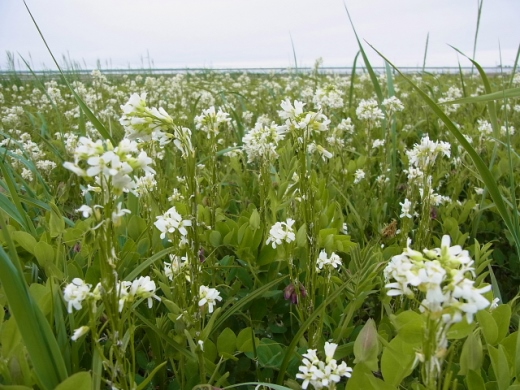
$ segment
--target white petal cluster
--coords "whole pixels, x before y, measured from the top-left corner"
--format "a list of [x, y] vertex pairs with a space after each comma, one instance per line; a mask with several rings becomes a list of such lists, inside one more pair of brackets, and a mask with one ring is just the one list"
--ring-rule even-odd
[[329, 258], [325, 250], [322, 250], [319, 255], [316, 265], [316, 270], [319, 272], [324, 269], [331, 271], [332, 269], [336, 269], [342, 265], [342, 261], [339, 255], [337, 255], [334, 251]]
[[191, 220], [183, 220], [182, 215], [178, 213], [175, 207], [173, 206], [162, 215], [156, 217], [154, 224], [161, 232], [160, 238], [163, 239], [165, 238], [167, 234], [172, 234], [178, 231], [183, 237], [187, 236], [187, 231], [186, 227], [192, 226]]
[[270, 230], [268, 239], [266, 241], [266, 245], [271, 244], [274, 249], [278, 246], [283, 244], [283, 242], [289, 243], [295, 240], [295, 235], [294, 231], [292, 227], [296, 221], [290, 218], [285, 222], [278, 222], [273, 225]]
[[114, 147], [109, 140], [104, 141], [100, 140], [94, 141], [87, 137], [81, 137], [74, 152], [74, 162], [65, 162], [63, 166], [81, 177], [93, 178], [97, 185], [107, 189], [110, 187], [114, 195], [117, 196], [124, 192], [134, 192], [136, 185], [136, 181], [142, 172], [154, 174], [155, 170], [151, 166], [153, 160], [147, 156], [146, 152], [140, 150], [136, 142], [127, 139], [123, 139], [118, 146]]
[[319, 108], [323, 107], [336, 108], [341, 108], [345, 105], [341, 93], [338, 89], [334, 84], [330, 84], [319, 88], [318, 87], [315, 93], [313, 99], [313, 103]]
[[297, 136], [300, 141], [303, 131], [308, 138], [311, 138], [313, 133], [318, 133], [330, 130], [329, 129], [330, 120], [318, 109], [318, 112], [306, 111], [303, 110], [305, 103], [295, 100], [293, 105], [288, 98], [281, 103], [282, 110], [278, 112], [281, 119], [285, 121], [285, 129]]
[[120, 123], [124, 127], [127, 139], [145, 142], [152, 140], [159, 140], [165, 137], [165, 133], [173, 123], [173, 120], [162, 107], [158, 108], [148, 108], [146, 101], [146, 93], [138, 94], [134, 93], [130, 97], [127, 103], [121, 106], [123, 113], [120, 119]]
[[296, 378], [303, 380], [302, 387], [303, 389], [307, 389], [310, 384], [316, 389], [323, 389], [334, 388], [333, 386], [341, 381], [341, 377], [351, 378], [352, 368], [347, 366], [346, 362], [337, 363], [333, 356], [338, 344], [326, 342], [324, 347], [326, 356], [325, 361], [320, 360], [318, 357], [315, 349], [308, 349], [306, 353], [302, 355], [303, 357], [302, 364], [299, 368], [299, 373], [296, 374]]
[[[125, 303], [130, 302], [143, 298], [148, 300], [148, 306], [152, 308], [152, 297], [159, 301], [162, 300], [155, 294], [156, 288], [155, 282], [148, 276], [144, 277], [142, 276], [132, 281], [121, 281], [117, 283], [116, 289], [118, 296], [119, 312], [123, 310]], [[64, 299], [67, 303], [67, 309], [69, 313], [73, 312], [73, 308], [77, 310], [82, 309], [82, 303], [87, 299], [92, 299], [92, 301], [99, 301], [105, 292], [99, 282], [91, 292], [92, 285], [85, 283], [81, 278], [74, 278], [72, 282], [65, 287], [64, 292]]]
[[64, 298], [67, 303], [67, 309], [68, 313], [72, 313], [74, 311], [71, 309], [81, 310], [83, 301], [89, 296], [90, 290], [92, 286], [86, 283], [80, 278], [74, 278], [72, 282], [65, 287], [64, 292]]
[[390, 116], [397, 112], [400, 112], [404, 110], [404, 106], [400, 99], [395, 96], [393, 96], [383, 100], [382, 104], [385, 108], [387, 115]]
[[415, 144], [412, 150], [408, 150], [406, 153], [409, 159], [409, 163], [410, 167], [414, 167], [424, 171], [429, 167], [433, 165], [436, 159], [440, 154], [450, 158], [451, 152], [451, 146], [449, 143], [441, 141], [434, 141], [430, 140], [428, 135], [425, 135], [421, 140], [421, 144]]
[[278, 156], [276, 149], [280, 140], [284, 139], [284, 127], [278, 126], [273, 122], [268, 126], [264, 125], [258, 121], [254, 128], [249, 131], [242, 139], [243, 144], [243, 148], [247, 155], [249, 163], [265, 160], [271, 161], [277, 158]]
[[482, 295], [492, 289], [490, 285], [480, 288], [474, 286], [475, 281], [469, 278], [474, 275], [473, 260], [469, 257], [469, 253], [458, 245], [450, 246], [450, 237], [445, 235], [442, 239], [440, 248], [422, 250], [423, 253], [413, 250], [408, 246], [401, 255], [394, 256], [385, 268], [384, 273], [389, 296], [405, 295], [411, 297], [422, 298], [420, 308], [421, 312], [436, 313], [447, 323], [460, 322], [464, 315], [470, 324], [478, 311], [490, 306], [490, 302]]
[[199, 307], [204, 307], [207, 303], [210, 314], [214, 311], [214, 307], [217, 303], [217, 301], [221, 301], [222, 299], [218, 290], [213, 288], [210, 288], [202, 284], [199, 289], [199, 301], [198, 303]]
[[364, 121], [373, 126], [379, 127], [382, 119], [384, 119], [384, 115], [383, 111], [379, 107], [378, 102], [374, 99], [367, 100], [361, 100], [356, 110], [356, 113], [359, 119]]
[[230, 122], [229, 114], [223, 111], [219, 108], [217, 112], [215, 108], [216, 107], [212, 106], [209, 109], [203, 110], [202, 114], [197, 116], [194, 118], [196, 129], [206, 132], [208, 139], [212, 136], [210, 135], [216, 136], [219, 134], [221, 125], [226, 124]]

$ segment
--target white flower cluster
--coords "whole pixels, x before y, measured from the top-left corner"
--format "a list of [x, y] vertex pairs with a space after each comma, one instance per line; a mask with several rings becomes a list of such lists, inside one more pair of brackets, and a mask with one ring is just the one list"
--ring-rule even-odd
[[384, 115], [383, 111], [379, 107], [378, 102], [374, 99], [370, 99], [368, 100], [361, 100], [356, 110], [356, 113], [359, 119], [364, 121], [368, 123], [369, 125], [377, 127], [380, 126], [381, 120], [384, 119]]
[[[181, 257], [170, 253], [170, 258], [171, 262], [164, 262], [164, 272], [167, 278], [172, 282], [176, 275], [181, 273], [184, 268], [188, 265], [187, 256]], [[189, 276], [186, 277], [189, 279]]]
[[[449, 87], [448, 91], [443, 94], [443, 97], [439, 98], [438, 101], [439, 103], [443, 103], [458, 99], [462, 97], [462, 92], [459, 88], [455, 87], [451, 86], [453, 87]], [[460, 104], [447, 104], [442, 106], [447, 113], [452, 113], [457, 111], [460, 106]]]
[[154, 224], [161, 232], [160, 238], [163, 239], [165, 238], [167, 234], [171, 234], [177, 231], [181, 234], [181, 243], [184, 243], [187, 235], [187, 231], [186, 227], [192, 226], [191, 220], [183, 220], [182, 215], [177, 212], [177, 211], [174, 205], [162, 215], [156, 217]]
[[405, 151], [409, 159], [409, 166], [417, 168], [424, 171], [429, 167], [433, 165], [437, 157], [441, 154], [449, 158], [451, 154], [451, 147], [448, 142], [438, 141], [438, 142], [430, 140], [428, 135], [425, 135], [421, 140], [421, 144], [415, 144], [412, 150]]
[[63, 166], [81, 177], [93, 178], [96, 184], [106, 190], [110, 188], [115, 196], [119, 196], [122, 192], [134, 192], [136, 185], [137, 173], [144, 170], [144, 173], [155, 174], [155, 170], [150, 166], [154, 161], [147, 156], [146, 152], [139, 149], [137, 143], [127, 139], [123, 139], [115, 149], [109, 140], [104, 141], [100, 140], [94, 141], [87, 137], [81, 137], [74, 152], [74, 162], [65, 162]]
[[310, 383], [315, 389], [333, 388], [335, 384], [340, 382], [341, 377], [351, 378], [352, 369], [344, 362], [338, 365], [337, 361], [333, 357], [338, 344], [326, 342], [324, 347], [326, 357], [325, 362], [320, 360], [318, 357], [315, 349], [308, 349], [306, 353], [302, 355], [303, 357], [302, 364], [299, 368], [299, 373], [295, 375], [297, 379], [303, 379], [302, 388], [307, 389]]
[[473, 280], [469, 279], [466, 275], [474, 275], [473, 260], [469, 257], [469, 253], [458, 245], [450, 247], [450, 237], [446, 235], [442, 237], [441, 247], [431, 250], [425, 249], [423, 253], [413, 250], [408, 246], [401, 255], [394, 256], [384, 270], [385, 278], [389, 296], [396, 296], [403, 295], [411, 297], [421, 294], [423, 297], [420, 308], [421, 312], [436, 313], [447, 324], [461, 322], [464, 314], [469, 324], [473, 322], [473, 317], [478, 311], [488, 307], [491, 303], [482, 295], [492, 289], [490, 285], [480, 288], [476, 288]]
[[268, 127], [259, 122], [257, 122], [254, 128], [249, 131], [242, 139], [243, 144], [243, 148], [248, 157], [248, 162], [250, 163], [264, 159], [269, 161], [277, 158], [278, 156], [276, 149], [279, 141], [284, 138], [284, 127], [278, 126], [273, 122]]
[[173, 119], [169, 116], [163, 108], [148, 108], [146, 102], [146, 93], [138, 94], [134, 93], [130, 97], [127, 103], [121, 106], [123, 113], [120, 119], [121, 124], [125, 130], [125, 137], [131, 140], [138, 140], [144, 142], [152, 140], [163, 140], [167, 137], [165, 134], [173, 123]]
[[125, 129], [125, 137], [130, 140], [136, 140], [139, 142], [158, 141], [161, 148], [168, 144], [173, 140], [174, 144], [181, 152], [184, 157], [190, 153], [193, 153], [193, 148], [191, 142], [191, 131], [187, 128], [176, 126], [171, 117], [162, 107], [156, 108], [155, 107], [149, 108], [146, 103], [146, 92], [139, 95], [134, 92], [126, 104], [121, 106], [123, 113], [119, 121]]
[[218, 290], [213, 288], [210, 288], [202, 284], [199, 289], [199, 301], [198, 303], [199, 307], [204, 307], [207, 303], [210, 314], [214, 311], [214, 307], [217, 303], [217, 301], [221, 301], [222, 299]]
[[325, 269], [332, 272], [332, 269], [336, 269], [342, 265], [342, 261], [339, 255], [338, 256], [334, 251], [329, 258], [325, 250], [322, 250], [319, 255], [316, 265], [316, 271], [319, 272], [325, 268]]
[[[142, 276], [132, 281], [119, 281], [116, 288], [118, 294], [119, 308], [120, 313], [123, 309], [126, 302], [130, 303], [141, 298], [148, 300], [148, 307], [152, 308], [152, 297], [159, 301], [162, 299], [155, 294], [156, 288], [155, 282], [148, 276], [144, 277]], [[64, 299], [67, 303], [67, 307], [68, 313], [72, 313], [74, 309], [78, 310], [82, 309], [83, 300], [91, 299], [95, 302], [101, 300], [104, 290], [99, 282], [91, 292], [92, 285], [85, 283], [81, 278], [74, 278], [72, 282], [65, 287], [64, 292]]]
[[271, 244], [274, 249], [275, 249], [277, 245], [282, 245], [283, 242], [289, 243], [295, 240], [295, 235], [294, 231], [292, 227], [295, 222], [292, 218], [288, 218], [286, 222], [278, 222], [273, 225], [270, 230], [268, 239], [266, 241], [266, 245]]
[[230, 122], [229, 114], [221, 110], [220, 107], [217, 112], [214, 106], [211, 106], [209, 109], [203, 110], [202, 114], [194, 118], [196, 129], [206, 132], [208, 140], [211, 136], [212, 133], [215, 138], [219, 133], [221, 125], [226, 124]]
[[382, 104], [385, 108], [387, 115], [390, 116], [397, 112], [400, 112], [404, 110], [404, 106], [402, 102], [396, 96], [392, 96], [383, 100]]
[[286, 121], [284, 127], [287, 131], [296, 135], [299, 142], [303, 142], [302, 134], [300, 133], [304, 132], [307, 138], [311, 138], [312, 134], [328, 131], [329, 127], [330, 121], [319, 109], [318, 112], [306, 111], [303, 110], [305, 103], [295, 100], [293, 105], [288, 98], [282, 102], [281, 105], [282, 110], [278, 112], [281, 119]]
[[341, 108], [344, 106], [344, 102], [340, 92], [334, 84], [330, 84], [323, 87], [317, 89], [314, 95], [313, 99], [313, 103], [319, 108], [323, 107], [336, 108]]

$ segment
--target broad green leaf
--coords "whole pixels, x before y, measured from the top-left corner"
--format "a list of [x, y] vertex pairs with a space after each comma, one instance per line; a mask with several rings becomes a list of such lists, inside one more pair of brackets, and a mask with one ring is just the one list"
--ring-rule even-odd
[[491, 361], [494, 373], [497, 380], [499, 390], [506, 390], [509, 386], [511, 380], [509, 370], [509, 366], [506, 354], [502, 345], [500, 345], [496, 348], [488, 344], [487, 348]]
[[217, 339], [217, 348], [219, 353], [227, 352], [228, 354], [233, 355], [236, 351], [237, 341], [237, 337], [233, 331], [229, 328], [225, 328], [219, 335]]
[[486, 390], [486, 388], [484, 380], [478, 373], [472, 370], [469, 370], [465, 379], [466, 384], [468, 388], [468, 390]]
[[476, 317], [485, 339], [487, 343], [491, 345], [495, 345], [497, 341], [498, 337], [498, 327], [493, 317], [489, 312], [485, 310], [480, 310], [482, 311], [477, 312]]
[[79, 372], [69, 377], [55, 388], [55, 390], [91, 390], [91, 386], [92, 380], [90, 372]]
[[482, 365], [483, 361], [483, 357], [482, 344], [480, 337], [474, 333], [471, 333], [466, 340], [463, 345], [461, 354], [460, 359], [460, 368], [459, 375], [467, 375], [470, 370], [478, 371]]
[[405, 342], [403, 338], [397, 335], [383, 350], [381, 361], [381, 370], [386, 382], [394, 386], [398, 386], [404, 378], [411, 374], [413, 364], [415, 357], [415, 349], [413, 345]]
[[250, 226], [253, 230], [257, 230], [260, 226], [260, 216], [256, 208], [253, 211], [249, 220], [249, 224]]
[[[236, 347], [238, 351], [243, 352], [254, 352], [253, 331], [251, 327], [248, 327], [241, 330], [237, 336], [236, 341]], [[260, 340], [255, 337], [255, 343], [258, 344]]]
[[501, 342], [507, 335], [509, 331], [510, 322], [511, 320], [511, 306], [508, 304], [503, 304], [492, 310], [491, 314], [497, 325], [498, 333], [497, 342]]
[[29, 253], [34, 254], [35, 250], [35, 247], [37, 243], [36, 239], [30, 234], [26, 232], [22, 231], [16, 231], [12, 233], [12, 237], [15, 242]]
[[356, 339], [354, 345], [354, 352], [355, 358], [354, 363], [360, 363], [362, 362], [373, 371], [378, 371], [378, 365], [379, 345], [377, 328], [373, 319], [369, 319], [361, 330]]
[[56, 237], [64, 232], [65, 228], [65, 222], [61, 213], [57, 206], [51, 202], [50, 205], [51, 208], [49, 220], [49, 232], [51, 237]]

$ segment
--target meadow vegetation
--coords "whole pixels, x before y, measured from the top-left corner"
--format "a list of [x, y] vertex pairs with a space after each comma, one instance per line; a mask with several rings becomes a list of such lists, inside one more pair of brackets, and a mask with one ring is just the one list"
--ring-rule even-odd
[[167, 75], [140, 74], [107, 76], [95, 69], [91, 75], [67, 74], [67, 81], [46, 76], [23, 77], [15, 72], [0, 79], [0, 306], [0, 389], [216, 389], [220, 388], [325, 389], [520, 389], [520, 355], [518, 289], [520, 278], [520, 229], [518, 212], [520, 77], [514, 73], [486, 75], [478, 65], [474, 73], [402, 75], [388, 67], [385, 73], [360, 72], [349, 75], [322, 74], [318, 63], [312, 73], [261, 74], [204, 72]]

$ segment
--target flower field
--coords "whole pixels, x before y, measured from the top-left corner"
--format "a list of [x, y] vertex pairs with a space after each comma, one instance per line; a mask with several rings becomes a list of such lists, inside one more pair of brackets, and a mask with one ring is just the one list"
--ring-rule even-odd
[[346, 76], [321, 73], [318, 64], [312, 73], [261, 74], [204, 72], [169, 75], [140, 74], [107, 76], [96, 70], [89, 75], [67, 74], [67, 81], [49, 76], [24, 77], [14, 72], [0, 80], [1, 217], [0, 226], [0, 389], [219, 389], [223, 388], [322, 389], [520, 389], [520, 355], [518, 289], [520, 278], [519, 172], [520, 78], [515, 72], [487, 76], [477, 64], [474, 73], [403, 75], [392, 69], [378, 75], [371, 70]]

